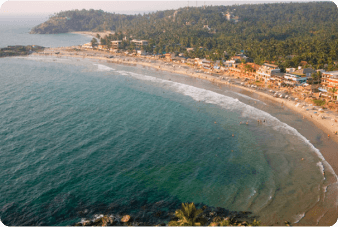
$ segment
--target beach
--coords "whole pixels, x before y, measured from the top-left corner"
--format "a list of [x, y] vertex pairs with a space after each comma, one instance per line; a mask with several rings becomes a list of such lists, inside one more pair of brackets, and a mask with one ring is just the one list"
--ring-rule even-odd
[[[267, 99], [281, 106], [288, 108], [301, 117], [311, 122], [323, 131], [327, 135], [331, 135], [325, 140], [334, 142], [337, 146], [338, 142], [338, 136], [333, 133], [338, 129], [338, 123], [334, 121], [338, 119], [334, 113], [319, 113], [318, 108], [315, 110], [311, 110], [312, 107], [307, 104], [281, 98], [273, 97], [271, 93], [254, 88], [250, 88], [240, 85], [234, 78], [227, 75], [220, 75], [214, 76], [210, 74], [198, 72], [194, 68], [181, 64], [170, 63], [153, 59], [148, 59], [144, 57], [132, 57], [98, 51], [76, 51], [73, 46], [67, 48], [60, 48], [46, 49], [44, 53], [36, 53], [33, 55], [43, 56], [84, 58], [102, 61], [108, 63], [113, 63], [135, 65], [140, 65], [153, 68], [157, 70], [161, 70], [189, 76], [210, 81], [217, 84], [228, 86], [248, 91], [257, 95], [263, 100]], [[305, 225], [316, 222], [315, 220], [321, 219], [318, 225], [332, 225], [337, 219], [337, 210], [335, 209], [328, 211], [325, 215], [319, 218], [317, 210], [320, 210], [323, 204], [320, 203], [310, 209], [304, 218], [298, 223], [293, 225]], [[326, 161], [330, 164], [336, 174], [338, 171], [338, 156], [335, 149], [325, 149], [320, 151]], [[337, 179], [333, 176], [328, 176], [327, 177], [332, 185]], [[320, 117], [324, 114], [325, 118]], [[265, 119], [257, 119], [262, 121]]]
[[76, 32], [72, 32], [70, 33], [77, 34], [88, 36], [95, 38], [97, 38], [97, 34], [99, 34], [101, 38], [102, 37], [109, 36], [110, 34], [114, 34], [114, 32], [108, 31], [102, 32], [98, 32], [82, 31], [74, 31]]

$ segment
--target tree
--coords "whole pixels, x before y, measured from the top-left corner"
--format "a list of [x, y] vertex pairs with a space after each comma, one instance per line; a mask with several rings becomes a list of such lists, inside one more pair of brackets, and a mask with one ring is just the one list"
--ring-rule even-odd
[[330, 88], [329, 90], [332, 95], [333, 96], [331, 96], [334, 100], [335, 94], [338, 90], [337, 88], [333, 87], [334, 88]]
[[91, 42], [92, 46], [92, 47], [96, 46], [98, 42], [96, 38], [92, 38]]
[[202, 209], [197, 210], [194, 204], [195, 203], [188, 204], [187, 202], [186, 204], [182, 203], [182, 206], [180, 210], [176, 210], [175, 213], [176, 218], [180, 219], [177, 221], [171, 221], [167, 224], [170, 226], [200, 226], [205, 224], [206, 222], [207, 221], [203, 218], [199, 217], [202, 212], [203, 212]]

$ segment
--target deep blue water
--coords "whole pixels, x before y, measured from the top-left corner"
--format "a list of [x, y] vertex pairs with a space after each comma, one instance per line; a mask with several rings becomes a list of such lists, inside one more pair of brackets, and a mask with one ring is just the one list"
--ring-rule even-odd
[[[117, 65], [85, 60], [54, 58], [27, 57], [23, 58], [0, 58], [0, 178], [3, 182], [0, 188], [0, 218], [5, 225], [69, 225], [85, 217], [89, 218], [96, 214], [125, 213], [142, 216], [147, 219], [154, 218], [150, 208], [166, 210], [179, 208], [181, 202], [195, 202], [236, 211], [246, 210], [251, 211], [265, 223], [282, 223], [286, 220], [296, 222], [324, 195], [327, 184], [322, 174], [322, 165], [330, 173], [318, 150], [293, 128], [262, 109], [274, 108], [271, 104], [243, 95], [225, 87], [218, 89], [216, 85], [187, 77], [140, 67]], [[266, 123], [257, 125], [257, 119], [266, 119]], [[69, 46], [75, 41], [67, 34]], [[59, 35], [51, 35], [51, 40], [59, 40]], [[240, 120], [249, 124], [239, 124]]]

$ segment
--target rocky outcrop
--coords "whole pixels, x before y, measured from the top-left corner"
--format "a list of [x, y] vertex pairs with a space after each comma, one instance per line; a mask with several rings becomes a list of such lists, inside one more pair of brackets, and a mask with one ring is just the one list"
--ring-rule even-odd
[[[159, 210], [157, 212], [153, 210], [143, 210], [143, 217], [145, 213], [152, 213], [152, 218], [149, 218], [149, 221], [144, 222], [144, 218], [137, 217], [139, 215], [117, 214], [96, 215], [90, 219], [84, 219], [80, 222], [73, 224], [75, 226], [165, 226], [171, 221], [177, 219], [174, 214], [175, 210], [170, 210], [164, 214], [164, 212]], [[232, 224], [236, 223], [244, 226], [249, 225], [248, 223], [252, 223], [256, 217], [249, 212], [234, 212], [227, 210], [223, 208], [217, 207], [202, 206], [203, 213], [200, 216], [206, 220], [206, 225], [218, 226], [218, 225], [227, 223]], [[159, 217], [166, 216], [165, 220]]]
[[19, 56], [28, 55], [34, 52], [44, 51], [44, 47], [35, 45], [30, 45], [26, 46], [20, 45], [16, 45], [14, 46], [9, 46], [5, 48], [0, 48], [0, 57]]

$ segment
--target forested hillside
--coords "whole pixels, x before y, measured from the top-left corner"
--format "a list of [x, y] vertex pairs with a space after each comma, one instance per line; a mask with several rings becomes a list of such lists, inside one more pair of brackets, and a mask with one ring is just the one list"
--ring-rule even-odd
[[[335, 62], [338, 58], [337, 54], [338, 42], [338, 21], [337, 6], [331, 2], [312, 2], [310, 3], [286, 3], [222, 6], [188, 7], [175, 10], [169, 10], [141, 15], [126, 15], [107, 13], [101, 10], [80, 10], [61, 12], [53, 16], [46, 22], [32, 29], [32, 33], [57, 33], [75, 31], [96, 31], [111, 30], [116, 31], [116, 35], [107, 37], [106, 41], [120, 39], [125, 37], [150, 40], [146, 51], [153, 53], [172, 52], [172, 51], [183, 52], [190, 57], [206, 57], [213, 60], [227, 58], [224, 51], [230, 56], [236, 53], [243, 52], [257, 63], [261, 64], [265, 61], [275, 62], [282, 67], [296, 66], [302, 61], [306, 61], [315, 68], [323, 68], [327, 63], [327, 68], [335, 68]], [[193, 47], [196, 51], [185, 52], [188, 47]]]

